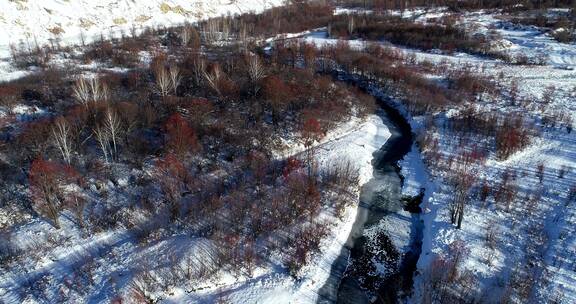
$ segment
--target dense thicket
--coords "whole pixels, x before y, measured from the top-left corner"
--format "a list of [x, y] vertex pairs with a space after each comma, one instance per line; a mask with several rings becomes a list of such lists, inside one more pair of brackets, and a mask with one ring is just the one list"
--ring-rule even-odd
[[480, 53], [487, 54], [489, 51], [489, 44], [484, 37], [473, 37], [462, 28], [455, 26], [451, 20], [447, 19], [440, 23], [417, 23], [411, 20], [393, 16], [368, 15], [360, 14], [359, 15], [337, 16], [332, 20], [329, 27], [331, 36], [338, 38], [360, 38], [368, 40], [385, 40], [392, 43], [425, 50], [438, 49], [444, 50], [449, 52], [457, 50], [475, 53]]
[[539, 9], [555, 7], [563, 7], [574, 8], [576, 4], [573, 0], [409, 0], [405, 1], [389, 0], [333, 0], [330, 2], [336, 5], [368, 8], [377, 10], [400, 9], [406, 9], [416, 7], [433, 7], [446, 6], [456, 10], [467, 9], [509, 9], [516, 10]]

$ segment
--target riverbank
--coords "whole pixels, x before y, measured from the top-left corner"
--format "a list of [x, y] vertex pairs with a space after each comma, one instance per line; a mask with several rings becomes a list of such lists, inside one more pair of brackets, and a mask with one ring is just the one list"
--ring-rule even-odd
[[[254, 277], [245, 281], [232, 282], [224, 287], [205, 290], [207, 297], [202, 299], [213, 300], [215, 294], [223, 297], [232, 303], [315, 303], [319, 298], [319, 291], [330, 277], [332, 264], [340, 257], [341, 249], [346, 246], [349, 236], [354, 230], [354, 224], [360, 209], [357, 204], [347, 207], [341, 219], [331, 213], [323, 213], [322, 217], [333, 222], [328, 235], [321, 243], [321, 253], [314, 256], [302, 272], [302, 276], [297, 280], [293, 278], [279, 265], [271, 265], [268, 269], [257, 272]], [[315, 147], [318, 166], [323, 167], [336, 165], [341, 162], [349, 160], [359, 171], [359, 182], [356, 193], [360, 195], [359, 187], [373, 178], [372, 156], [387, 142], [391, 135], [387, 126], [379, 115], [371, 115], [364, 121], [356, 121], [345, 125], [328, 134], [328, 138]], [[177, 303], [198, 300], [198, 294], [194, 295], [194, 299], [188, 294], [183, 291], [178, 291], [166, 302]]]
[[[372, 164], [373, 168], [372, 177], [362, 188], [360, 196], [360, 204], [354, 226], [346, 244], [342, 249], [338, 258], [332, 266], [330, 277], [320, 291], [318, 303], [367, 303], [376, 299], [395, 298], [400, 287], [389, 281], [408, 276], [411, 282], [413, 270], [408, 274], [401, 273], [407, 268], [414, 269], [416, 267], [405, 267], [405, 261], [415, 254], [416, 261], [420, 252], [415, 244], [422, 244], [419, 237], [421, 230], [420, 221], [405, 210], [402, 204], [403, 194], [403, 180], [398, 163], [412, 149], [412, 136], [411, 127], [400, 111], [382, 98], [379, 102], [382, 109], [378, 114], [391, 132], [391, 138], [373, 155]], [[378, 92], [372, 92], [374, 96], [379, 96]]]

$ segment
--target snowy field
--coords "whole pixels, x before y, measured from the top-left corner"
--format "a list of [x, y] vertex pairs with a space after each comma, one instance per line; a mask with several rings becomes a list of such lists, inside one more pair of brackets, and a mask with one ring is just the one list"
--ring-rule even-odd
[[[558, 43], [548, 35], [530, 27], [514, 27], [485, 14], [474, 14], [463, 19], [467, 23], [476, 24], [480, 31], [494, 27], [511, 53], [523, 53], [530, 57], [546, 54], [548, 58], [544, 66], [525, 66], [507, 65], [497, 61], [463, 54], [453, 56], [432, 54], [408, 50], [422, 60], [459, 66], [470, 65], [485, 73], [509, 85], [516, 84], [521, 96], [535, 104], [547, 94], [549, 86], [554, 86], [552, 102], [544, 112], [518, 105], [496, 104], [496, 108], [505, 112], [526, 111], [534, 120], [541, 132], [528, 147], [503, 161], [489, 157], [484, 165], [473, 169], [475, 177], [490, 181], [495, 188], [504, 171], [515, 172], [514, 183], [518, 189], [520, 198], [507, 210], [502, 210], [495, 202], [481, 203], [470, 201], [461, 230], [457, 230], [451, 225], [448, 204], [453, 198], [441, 171], [432, 172], [432, 181], [421, 181], [428, 173], [423, 173], [420, 159], [409, 154], [403, 165], [403, 174], [408, 177], [407, 183], [426, 186], [428, 190], [423, 206], [425, 223], [423, 253], [418, 265], [421, 273], [425, 273], [434, 257], [446, 255], [449, 245], [456, 241], [462, 241], [470, 251], [462, 269], [471, 272], [481, 290], [492, 290], [487, 298], [496, 302], [506, 291], [506, 284], [529, 277], [538, 283], [532, 295], [537, 299], [556, 298], [562, 303], [572, 303], [576, 301], [576, 269], [573, 261], [576, 251], [576, 240], [573, 236], [576, 222], [576, 208], [568, 196], [576, 183], [576, 133], [567, 131], [564, 126], [541, 125], [542, 115], [559, 110], [572, 117], [568, 121], [573, 127], [576, 116], [576, 73], [572, 70], [576, 61], [576, 48], [572, 45]], [[451, 134], [443, 134], [441, 129], [436, 135], [440, 142], [439, 150], [448, 155], [455, 149], [449, 138]], [[522, 266], [533, 263], [534, 274], [522, 274]], [[417, 117], [412, 122], [416, 129], [423, 127]], [[542, 164], [544, 168], [541, 181], [536, 170]], [[542, 259], [541, 263], [533, 261], [535, 255]]]
[[[379, 43], [415, 56], [418, 61], [452, 68], [465, 67], [497, 81], [505, 87], [517, 86], [518, 94], [525, 102], [521, 104], [512, 104], [496, 101], [478, 105], [480, 110], [508, 113], [524, 112], [540, 131], [527, 147], [501, 162], [491, 154], [483, 165], [470, 169], [478, 179], [491, 181], [490, 185], [496, 188], [505, 172], [513, 172], [513, 183], [518, 190], [518, 197], [509, 209], [503, 210], [493, 201], [481, 204], [471, 197], [461, 229], [456, 229], [450, 224], [449, 203], [453, 199], [452, 188], [447, 187], [446, 172], [434, 170], [425, 165], [419, 152], [414, 148], [401, 163], [402, 173], [405, 178], [404, 193], [414, 195], [423, 187], [427, 189], [422, 207], [424, 226], [423, 252], [418, 264], [419, 272], [425, 275], [417, 276], [417, 291], [435, 259], [446, 256], [451, 244], [462, 242], [468, 250], [460, 272], [471, 275], [473, 288], [492, 292], [485, 295], [489, 300], [497, 302], [506, 295], [507, 285], [524, 280], [532, 280], [536, 282], [530, 295], [541, 301], [553, 298], [562, 303], [576, 303], [576, 266], [573, 261], [576, 254], [576, 207], [570, 196], [576, 184], [576, 133], [572, 132], [576, 119], [576, 49], [574, 44], [559, 43], [548, 34], [535, 27], [513, 25], [491, 14], [480, 12], [465, 15], [460, 22], [480, 33], [495, 31], [500, 35], [499, 48], [514, 56], [522, 54], [532, 58], [545, 55], [545, 65], [533, 66], [507, 64], [499, 60], [462, 53], [446, 54], [439, 52], [425, 52], [394, 45], [383, 41]], [[458, 149], [450, 139], [453, 135], [444, 133], [440, 127], [435, 134], [439, 141], [439, 149], [447, 159]], [[303, 36], [301, 40], [321, 46], [334, 46], [338, 40], [328, 38], [325, 31], [320, 30]], [[542, 118], [558, 112], [564, 113], [566, 123], [552, 125], [543, 122]], [[416, 133], [425, 128], [423, 117], [410, 117], [410, 122]], [[459, 115], [460, 108], [435, 115], [437, 125], [442, 125], [446, 115]], [[390, 226], [392, 238], [403, 239], [404, 229], [394, 229], [402, 224], [395, 224]], [[420, 22], [443, 15], [441, 11], [425, 14], [418, 12]], [[349, 46], [360, 50], [370, 42], [351, 39]], [[551, 101], [545, 110], [541, 108], [540, 102], [548, 94]], [[412, 300], [418, 302], [421, 295], [417, 293]], [[532, 265], [533, 270], [525, 271], [525, 265]], [[542, 165], [544, 172], [537, 172]]]

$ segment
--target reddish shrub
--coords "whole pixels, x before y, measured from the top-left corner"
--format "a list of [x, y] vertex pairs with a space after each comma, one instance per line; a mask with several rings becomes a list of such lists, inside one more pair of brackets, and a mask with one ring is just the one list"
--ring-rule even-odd
[[58, 219], [60, 211], [68, 197], [63, 189], [64, 185], [74, 182], [78, 179], [78, 175], [72, 167], [63, 165], [50, 161], [45, 160], [41, 158], [37, 158], [32, 163], [29, 174], [29, 180], [31, 197], [37, 209], [51, 220], [56, 228], [60, 228], [60, 224]]
[[188, 153], [198, 152], [200, 149], [200, 145], [195, 131], [190, 127], [188, 123], [180, 114], [176, 113], [169, 117], [165, 124], [165, 128], [167, 133], [167, 146], [172, 152], [180, 156], [183, 156]]

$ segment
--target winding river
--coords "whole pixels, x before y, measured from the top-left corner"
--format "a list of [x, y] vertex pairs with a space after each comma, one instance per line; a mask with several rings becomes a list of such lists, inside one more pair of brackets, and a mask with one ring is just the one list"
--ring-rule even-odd
[[[373, 178], [361, 188], [359, 208], [355, 222], [346, 244], [342, 249], [339, 256], [332, 266], [329, 278], [319, 293], [318, 303], [396, 303], [400, 295], [407, 295], [411, 290], [413, 276], [421, 250], [421, 230], [420, 211], [418, 205], [409, 207], [412, 217], [410, 250], [404, 253], [398, 252], [384, 231], [378, 227], [380, 221], [389, 215], [407, 207], [403, 201], [401, 192], [403, 180], [398, 163], [411, 148], [413, 140], [410, 126], [400, 112], [383, 99], [377, 99], [380, 106], [379, 115], [391, 132], [391, 137], [373, 156]], [[388, 269], [383, 276], [379, 270], [380, 266]], [[371, 233], [371, 237], [367, 237], [367, 231]]]

